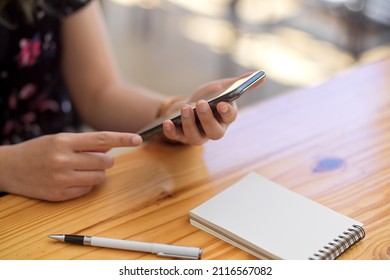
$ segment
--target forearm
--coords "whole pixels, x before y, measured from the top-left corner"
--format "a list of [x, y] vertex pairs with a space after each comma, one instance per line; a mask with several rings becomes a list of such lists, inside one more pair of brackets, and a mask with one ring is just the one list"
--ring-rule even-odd
[[4, 183], [5, 175], [5, 164], [4, 159], [6, 158], [5, 151], [4, 147], [7, 147], [5, 146], [0, 146], [0, 193], [5, 192], [6, 192], [5, 187], [5, 181]]
[[155, 118], [159, 107], [164, 97], [160, 95], [139, 87], [131, 86], [125, 86], [119, 73], [114, 60], [106, 31], [104, 26], [98, 1], [94, 1], [80, 12], [65, 19], [62, 27], [63, 45], [63, 55], [62, 68], [66, 82], [73, 100], [81, 117], [90, 125], [100, 130], [135, 131]]
[[166, 97], [160, 94], [158, 94], [141, 87], [131, 86], [119, 83], [115, 83], [102, 89], [97, 93], [94, 96], [88, 104], [77, 104], [78, 110], [83, 120], [89, 125], [98, 130], [107, 130], [120, 131], [135, 132], [156, 118], [160, 106]]
[[10, 175], [8, 170], [7, 169], [7, 159], [12, 158], [13, 156], [10, 150], [11, 146], [7, 145], [0, 145], [0, 192], [10, 192], [7, 188], [8, 184], [7, 179]]

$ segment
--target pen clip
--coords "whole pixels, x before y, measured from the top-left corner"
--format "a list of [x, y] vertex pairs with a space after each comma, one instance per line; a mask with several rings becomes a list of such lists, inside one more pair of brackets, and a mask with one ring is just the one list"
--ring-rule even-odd
[[170, 254], [172, 253], [157, 252], [159, 253], [156, 253], [157, 256], [166, 257], [180, 258], [185, 259], [191, 259], [196, 260], [200, 258], [201, 253], [198, 254], [198, 256], [188, 255]]

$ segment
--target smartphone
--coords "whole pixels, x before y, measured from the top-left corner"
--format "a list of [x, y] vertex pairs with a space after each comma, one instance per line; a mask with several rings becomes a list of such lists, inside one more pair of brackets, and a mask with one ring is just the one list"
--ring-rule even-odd
[[[226, 89], [221, 92], [217, 92], [205, 100], [209, 103], [209, 104], [212, 109], [215, 109], [216, 105], [220, 102], [230, 102], [235, 100], [239, 98], [244, 93], [251, 89], [255, 85], [261, 81], [267, 76], [263, 70], [259, 70], [248, 76], [238, 80]], [[181, 119], [180, 110], [171, 115], [162, 117], [157, 119], [150, 124], [143, 128], [137, 132], [144, 140], [146, 140], [155, 134], [162, 131], [163, 129], [162, 123], [169, 118], [175, 125], [181, 125]], [[191, 104], [196, 116], [196, 112], [195, 103]]]

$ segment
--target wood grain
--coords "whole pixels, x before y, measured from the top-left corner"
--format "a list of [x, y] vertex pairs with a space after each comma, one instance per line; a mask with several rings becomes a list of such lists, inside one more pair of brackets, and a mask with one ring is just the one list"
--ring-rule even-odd
[[254, 259], [254, 257], [190, 225], [187, 214], [190, 210], [229, 186], [251, 171], [255, 171], [278, 183], [318, 202], [364, 223], [366, 232], [365, 238], [338, 259], [390, 259], [390, 58], [373, 64], [363, 65], [314, 88], [302, 89], [253, 106], [241, 111], [237, 121], [231, 126], [223, 140], [211, 141], [200, 147], [191, 147], [158, 143], [147, 143], [142, 148], [131, 151], [117, 158], [115, 166], [107, 172], [107, 180], [90, 194], [75, 200], [58, 203], [51, 203], [10, 195], [0, 197], [0, 259], [158, 259], [155, 255], [142, 253], [64, 244], [50, 240], [46, 235], [56, 233], [82, 234], [143, 241], [202, 247], [204, 251], [203, 259]]

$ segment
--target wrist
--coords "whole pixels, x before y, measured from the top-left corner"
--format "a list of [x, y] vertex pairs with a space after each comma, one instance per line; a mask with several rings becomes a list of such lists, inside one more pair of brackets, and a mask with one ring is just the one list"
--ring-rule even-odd
[[158, 118], [159, 118], [169, 114], [169, 113], [173, 111], [172, 109], [178, 109], [178, 106], [186, 104], [188, 101], [188, 97], [182, 96], [174, 96], [166, 98], [160, 105], [156, 116]]

